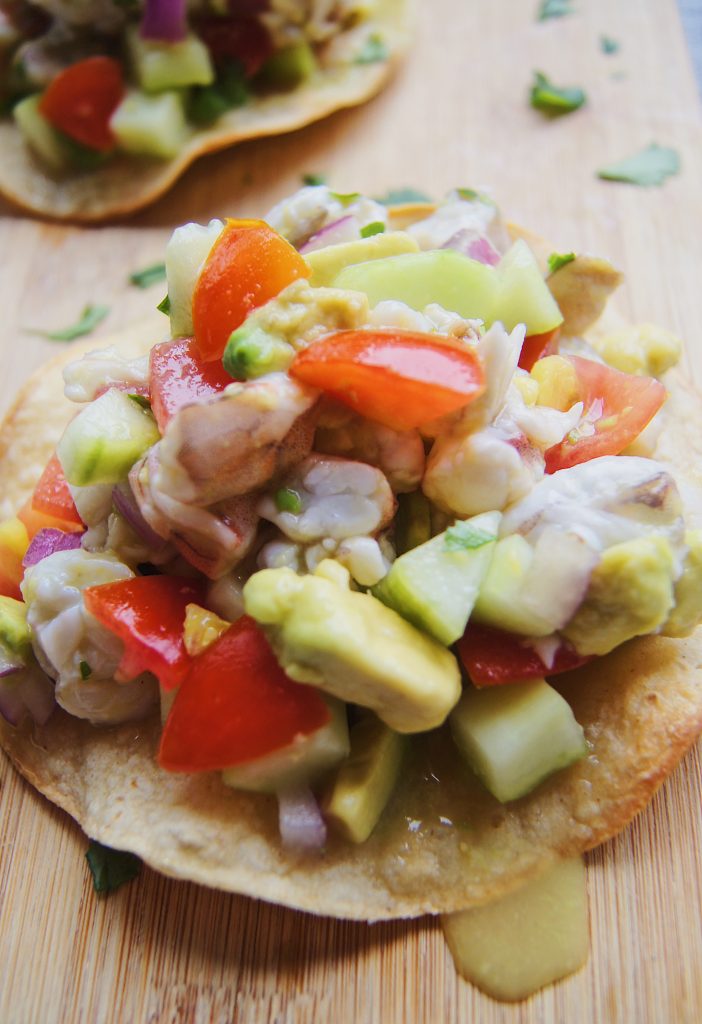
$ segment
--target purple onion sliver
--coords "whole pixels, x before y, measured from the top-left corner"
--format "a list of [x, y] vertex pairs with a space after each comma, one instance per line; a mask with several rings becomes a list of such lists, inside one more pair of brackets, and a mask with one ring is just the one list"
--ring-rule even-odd
[[186, 0], [145, 0], [145, 7], [140, 29], [140, 35], [143, 39], [175, 43], [183, 41], [187, 35], [187, 23]]
[[0, 715], [10, 724], [14, 726], [18, 725], [24, 716], [26, 708], [21, 692], [21, 688], [17, 681], [12, 681], [4, 679], [0, 679]]
[[279, 826], [282, 843], [286, 848], [300, 851], [313, 852], [319, 851], [325, 846], [327, 831], [319, 806], [311, 790], [307, 787], [299, 787], [278, 794], [279, 808]]
[[42, 528], [33, 538], [23, 559], [23, 568], [29, 568], [45, 558], [59, 551], [78, 549], [81, 544], [82, 533], [70, 533], [54, 528]]
[[441, 248], [455, 250], [470, 258], [487, 265], [494, 266], [498, 264], [501, 258], [499, 253], [494, 247], [487, 237], [477, 234], [473, 229], [463, 228], [450, 237]]
[[353, 241], [360, 239], [360, 234], [355, 217], [347, 215], [323, 227], [309, 238], [300, 248], [300, 254], [305, 254], [327, 246]]
[[155, 532], [142, 515], [130, 486], [126, 485], [115, 485], [112, 494], [112, 500], [117, 510], [131, 526], [140, 538], [155, 552], [161, 551], [166, 545], [167, 541]]
[[20, 684], [20, 689], [25, 706], [36, 724], [42, 726], [49, 720], [56, 706], [55, 691], [55, 685], [40, 669], [33, 667], [27, 670], [25, 677]]

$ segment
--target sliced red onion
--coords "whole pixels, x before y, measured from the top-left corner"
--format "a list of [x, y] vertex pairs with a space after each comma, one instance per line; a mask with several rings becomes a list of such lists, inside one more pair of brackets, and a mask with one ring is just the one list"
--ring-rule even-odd
[[477, 234], [473, 229], [465, 228], [453, 234], [441, 248], [457, 250], [472, 259], [490, 266], [494, 266], [498, 264], [501, 258], [498, 252], [487, 237]]
[[340, 244], [359, 239], [360, 233], [355, 216], [347, 215], [330, 223], [311, 236], [300, 248], [300, 253], [304, 255], [310, 252], [332, 245]]
[[187, 37], [187, 21], [186, 0], [145, 0], [145, 7], [140, 29], [141, 38], [174, 43], [182, 41]]
[[309, 787], [300, 787], [278, 793], [279, 809], [279, 826], [282, 843], [286, 848], [303, 852], [318, 852], [325, 846], [327, 831], [318, 803]]
[[0, 714], [10, 725], [17, 726], [23, 718], [26, 711], [25, 705], [21, 693], [21, 688], [18, 681], [11, 678], [2, 678], [0, 681]]
[[116, 509], [122, 515], [151, 550], [157, 553], [163, 550], [169, 542], [155, 532], [145, 519], [140, 510], [129, 484], [118, 484], [113, 488], [112, 497]]
[[29, 568], [45, 558], [59, 551], [78, 549], [81, 545], [82, 533], [70, 533], [54, 528], [45, 528], [38, 531], [31, 542], [22, 562], [24, 568]]
[[44, 725], [48, 721], [56, 705], [54, 683], [37, 667], [32, 666], [19, 673], [0, 679], [0, 714], [13, 726], [18, 726], [27, 711], [37, 725]]

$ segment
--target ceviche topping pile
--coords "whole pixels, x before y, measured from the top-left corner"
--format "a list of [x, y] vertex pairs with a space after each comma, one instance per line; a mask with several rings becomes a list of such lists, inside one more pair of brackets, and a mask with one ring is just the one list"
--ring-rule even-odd
[[77, 409], [25, 508], [0, 527], [0, 712], [15, 725], [27, 714], [43, 725], [56, 708], [100, 726], [145, 717], [160, 703], [163, 726], [157, 762], [168, 772], [221, 772], [225, 785], [277, 795], [282, 843], [301, 850], [320, 850], [334, 833], [355, 844], [368, 839], [392, 794], [411, 735], [450, 724], [450, 742], [498, 801], [516, 800], [587, 753], [583, 731], [564, 697], [547, 681], [644, 634], [684, 637], [702, 617], [702, 532], [686, 527], [681, 495], [667, 468], [652, 457], [665, 410], [666, 388], [658, 378], [680, 357], [677, 338], [648, 324], [583, 338], [621, 278], [608, 261], [583, 255], [554, 256], [546, 277], [524, 237], [506, 226], [490, 198], [462, 188], [441, 203], [393, 210], [358, 194], [338, 194], [321, 185], [305, 187], [258, 220], [229, 220], [178, 227], [167, 246], [166, 261], [172, 338], [133, 360], [113, 348], [89, 354], [65, 369], [66, 393]]

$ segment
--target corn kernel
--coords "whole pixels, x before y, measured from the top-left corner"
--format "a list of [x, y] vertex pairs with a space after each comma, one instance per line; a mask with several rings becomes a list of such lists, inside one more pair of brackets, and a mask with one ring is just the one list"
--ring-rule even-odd
[[554, 355], [539, 359], [532, 368], [531, 373], [532, 378], [538, 383], [538, 404], [552, 407], [561, 411], [567, 411], [574, 404], [580, 400], [580, 390], [576, 372], [572, 364], [562, 356]]

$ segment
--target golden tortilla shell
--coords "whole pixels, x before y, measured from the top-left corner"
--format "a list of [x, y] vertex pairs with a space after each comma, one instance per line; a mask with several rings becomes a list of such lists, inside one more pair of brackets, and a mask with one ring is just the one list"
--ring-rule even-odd
[[388, 50], [388, 59], [368, 64], [354, 64], [318, 69], [314, 76], [293, 91], [257, 97], [241, 107], [227, 112], [210, 128], [196, 130], [179, 155], [171, 160], [153, 160], [119, 155], [97, 171], [53, 174], [29, 150], [13, 121], [4, 120], [0, 125], [0, 193], [26, 210], [52, 218], [87, 223], [125, 215], [144, 207], [158, 199], [197, 158], [246, 140], [291, 132], [323, 118], [340, 109], [361, 104], [381, 90], [408, 46], [411, 28], [410, 0], [378, 0], [371, 19], [364, 27], [370, 32], [380, 34]]
[[[556, 857], [576, 854], [603, 842], [624, 827], [645, 804], [702, 730], [702, 629], [689, 639], [648, 638], [632, 641], [607, 657], [555, 681], [585, 729], [591, 754], [517, 802], [502, 806], [470, 776], [443, 729], [414, 739], [412, 756], [378, 828], [360, 847], [331, 838], [323, 855], [310, 857], [289, 853], [279, 845], [276, 799], [225, 788], [217, 772], [180, 776], [162, 771], [154, 761], [161, 727], [157, 715], [144, 722], [100, 729], [57, 710], [47, 726], [14, 729], [0, 720], [0, 742], [20, 771], [40, 791], [74, 817], [88, 835], [112, 847], [131, 850], [162, 873], [327, 916], [372, 920], [454, 911], [498, 897], [546, 867]], [[0, 474], [5, 483], [6, 515], [26, 499], [73, 409], [62, 396], [61, 365], [96, 346], [90, 341], [73, 346], [30, 379], [0, 431]], [[686, 480], [698, 513], [701, 509], [702, 416], [699, 397], [678, 380], [671, 385], [671, 415], [657, 454]], [[146, 349], [159, 333], [150, 325], [104, 340], [132, 352]]]

